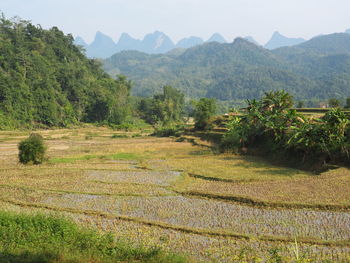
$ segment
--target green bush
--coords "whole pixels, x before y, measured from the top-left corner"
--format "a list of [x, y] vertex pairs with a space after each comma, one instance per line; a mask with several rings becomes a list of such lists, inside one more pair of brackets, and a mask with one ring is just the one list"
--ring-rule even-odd
[[217, 107], [215, 99], [203, 98], [202, 98], [197, 102], [195, 102], [194, 118], [195, 122], [195, 128], [198, 130], [207, 130], [211, 128], [212, 126], [212, 122], [211, 118], [216, 112]]
[[43, 138], [41, 135], [33, 133], [26, 139], [20, 142], [18, 147], [19, 149], [19, 161], [24, 164], [31, 163], [36, 164], [40, 164], [44, 161], [45, 157], [46, 147], [44, 143]]
[[289, 108], [292, 104], [292, 97], [283, 91], [276, 92], [267, 92], [261, 100], [256, 100], [248, 101], [248, 106], [245, 114], [241, 117], [235, 116], [229, 120], [227, 126], [228, 130], [221, 143], [222, 150], [230, 149], [236, 152], [247, 152], [280, 158], [285, 158], [287, 162], [291, 161], [299, 166], [321, 171], [329, 164], [350, 164], [350, 120], [347, 114], [340, 110], [339, 108], [330, 110], [321, 118], [316, 118], [308, 119], [294, 110]]
[[180, 137], [184, 130], [184, 127], [181, 125], [165, 125], [167, 126], [162, 126], [156, 127], [154, 133], [152, 134], [153, 136], [162, 137], [169, 137], [171, 136]]

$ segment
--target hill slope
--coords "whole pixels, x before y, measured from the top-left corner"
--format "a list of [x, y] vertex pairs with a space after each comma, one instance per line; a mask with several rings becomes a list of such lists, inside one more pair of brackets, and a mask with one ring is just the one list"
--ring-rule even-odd
[[151, 95], [158, 91], [162, 85], [171, 85], [182, 90], [188, 97], [213, 97], [223, 100], [236, 100], [259, 97], [264, 91], [274, 89], [284, 89], [292, 94], [298, 99], [327, 99], [331, 97], [343, 98], [350, 95], [350, 63], [349, 59], [350, 53], [350, 34], [334, 34], [314, 38], [297, 46], [280, 48], [270, 51], [241, 38], [236, 39], [232, 44], [221, 44], [216, 42], [208, 43], [185, 50], [181, 50], [161, 55], [150, 55], [134, 52], [121, 52], [104, 61], [104, 69], [111, 74], [121, 73], [127, 75], [136, 83], [135, 94], [145, 96]]
[[265, 45], [264, 47], [271, 50], [274, 49], [279, 48], [281, 47], [292, 46], [305, 42], [305, 40], [301, 38], [289, 38], [282, 35], [278, 32], [274, 32], [274, 33], [271, 38]]
[[123, 117], [122, 109], [126, 108], [128, 93], [127, 83], [124, 79], [114, 80], [104, 73], [97, 61], [87, 59], [80, 49], [73, 44], [73, 37], [64, 35], [56, 26], [49, 30], [44, 30], [27, 22], [14, 22], [1, 18], [0, 23], [0, 129], [23, 126], [31, 127], [36, 126], [64, 126], [81, 121], [101, 121], [105, 120], [115, 122], [121, 121]]

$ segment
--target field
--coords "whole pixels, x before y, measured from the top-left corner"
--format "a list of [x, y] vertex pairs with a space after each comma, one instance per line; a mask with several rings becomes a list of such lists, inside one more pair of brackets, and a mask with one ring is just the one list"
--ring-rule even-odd
[[17, 158], [17, 143], [28, 136], [28, 131], [0, 132], [0, 196], [1, 210], [31, 214], [41, 213], [53, 215], [61, 215], [71, 218], [79, 224], [103, 232], [110, 232], [119, 239], [151, 247], [159, 247], [167, 251], [187, 255], [189, 262], [350, 262], [350, 169], [340, 168], [317, 175], [303, 171], [274, 166], [260, 158], [239, 156], [231, 154], [215, 154], [208, 143], [191, 138], [180, 140], [172, 138], [159, 138], [147, 136], [148, 131], [135, 133], [119, 132], [108, 129], [88, 127], [76, 129], [37, 131], [43, 136], [48, 147], [48, 161], [38, 166], [20, 165]]

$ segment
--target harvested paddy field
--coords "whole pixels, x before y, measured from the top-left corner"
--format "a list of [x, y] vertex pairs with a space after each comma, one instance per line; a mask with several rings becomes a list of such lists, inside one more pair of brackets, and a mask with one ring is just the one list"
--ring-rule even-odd
[[185, 142], [178, 142], [172, 138], [160, 138], [150, 137], [145, 133], [118, 132], [105, 128], [86, 127], [77, 129], [37, 131], [43, 136], [48, 147], [48, 161], [40, 166], [20, 165], [17, 159], [17, 143], [29, 134], [25, 132], [0, 132], [0, 204], [2, 210], [29, 213], [45, 213], [70, 217], [81, 225], [112, 233], [115, 237], [151, 247], [156, 246], [172, 252], [186, 254], [191, 262], [276, 262], [280, 257], [283, 262], [301, 262], [302, 258], [310, 260], [305, 262], [350, 262], [350, 169], [341, 168], [318, 175], [298, 170], [274, 166], [259, 158], [245, 157], [229, 154], [214, 154], [208, 145], [202, 146]]

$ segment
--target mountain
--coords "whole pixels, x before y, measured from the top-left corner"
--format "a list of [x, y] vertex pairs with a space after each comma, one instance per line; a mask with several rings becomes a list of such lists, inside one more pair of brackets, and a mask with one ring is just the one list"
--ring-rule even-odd
[[310, 40], [302, 44], [297, 46], [297, 48], [303, 49], [307, 52], [315, 52], [323, 55], [326, 54], [326, 55], [337, 54], [349, 53], [350, 51], [350, 44], [349, 46], [350, 39], [350, 35], [345, 33], [335, 33], [333, 34], [320, 36], [313, 38]]
[[273, 50], [273, 53], [288, 64], [291, 70], [296, 73], [317, 82], [320, 88], [318, 92], [321, 97], [334, 97], [341, 98], [348, 97], [350, 93], [349, 86], [350, 88], [350, 35], [345, 33], [334, 33], [336, 34], [325, 35], [316, 37], [302, 44], [291, 47], [280, 48]]
[[176, 47], [181, 48], [190, 48], [195, 46], [200, 45], [204, 43], [203, 39], [198, 37], [192, 36], [191, 37], [185, 38], [179, 41], [176, 45]]
[[264, 47], [271, 50], [274, 49], [281, 47], [297, 45], [298, 44], [305, 42], [305, 40], [301, 38], [289, 38], [282, 35], [279, 32], [275, 31], [270, 40], [266, 43]]
[[350, 29], [348, 29], [344, 32], [350, 34]]
[[161, 32], [157, 31], [154, 32], [154, 33], [146, 35], [143, 40], [142, 43], [141, 51], [151, 54], [158, 53], [165, 53], [176, 47], [172, 41], [168, 36]]
[[312, 39], [301, 44], [290, 47], [284, 47], [272, 50], [272, 52], [286, 60], [296, 63], [299, 61], [301, 62], [309, 59], [310, 57], [315, 58], [331, 55], [347, 54], [350, 53], [350, 34], [342, 33], [333, 33], [335, 34], [323, 35], [319, 36], [312, 38]]
[[244, 36], [244, 39], [256, 45], [260, 46], [260, 45], [254, 38], [250, 36], [246, 36], [245, 38]]
[[112, 39], [108, 36], [98, 31], [95, 36], [95, 38], [93, 42], [87, 47], [86, 53], [88, 57], [93, 58], [105, 58], [109, 57], [117, 52], [117, 48], [116, 45]]
[[176, 47], [175, 45], [169, 37], [163, 33], [156, 30], [154, 33], [146, 35], [143, 40], [140, 40], [133, 38], [127, 33], [123, 33], [120, 37], [118, 43], [115, 43], [112, 38], [100, 32], [97, 32], [94, 41], [90, 45], [86, 44], [84, 40], [80, 37], [76, 37], [74, 43], [77, 45], [83, 46], [86, 51], [86, 55], [91, 58], [105, 58], [109, 57], [118, 52], [126, 50], [134, 50], [143, 52], [151, 54], [165, 53]]
[[187, 49], [181, 49], [164, 54], [150, 55], [138, 52], [124, 52], [116, 54], [104, 61], [104, 69], [111, 74], [118, 72], [128, 76], [135, 82], [134, 95], [149, 96], [159, 92], [162, 86], [169, 85], [182, 90], [188, 97], [197, 98], [206, 96], [216, 98], [220, 100], [242, 100], [256, 98], [268, 90], [284, 89], [294, 95], [297, 100], [315, 99], [324, 100], [333, 97], [341, 98], [348, 97], [350, 93], [350, 35], [344, 33], [320, 36], [298, 45], [270, 50], [254, 44], [242, 38], [235, 39], [233, 43], [226, 43], [210, 42]]
[[74, 39], [74, 44], [78, 46], [82, 46], [84, 49], [85, 50], [87, 49], [88, 45], [82, 37], [78, 36]]
[[218, 33], [214, 33], [207, 41], [208, 42], [212, 42], [225, 43], [227, 42], [225, 38], [219, 34]]
[[116, 48], [117, 52], [119, 52], [125, 50], [140, 50], [142, 45], [142, 42], [139, 40], [132, 38], [129, 34], [125, 33], [123, 33], [120, 37]]
[[157, 55], [149, 55], [138, 52], [123, 52], [116, 54], [104, 61], [104, 69], [111, 74], [118, 72], [127, 75], [134, 81], [135, 85], [133, 90], [135, 95], [149, 96], [159, 91], [163, 85], [171, 85], [181, 90], [189, 97], [195, 98], [207, 96], [217, 98], [221, 100], [241, 100], [258, 97], [265, 91], [272, 89], [279, 89], [283, 88], [293, 93], [303, 89], [307, 90], [312, 87], [313, 83], [286, 69], [286, 65], [271, 52], [248, 41], [238, 37], [233, 43], [228, 43], [209, 42], [202, 45], [187, 49], [176, 56], [171, 56], [167, 54]]

